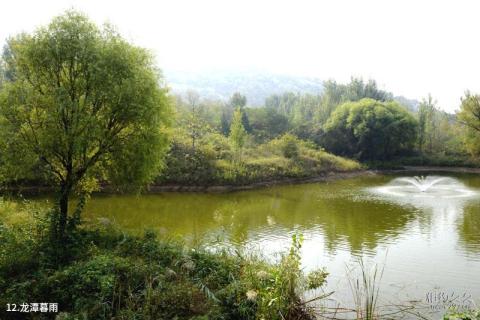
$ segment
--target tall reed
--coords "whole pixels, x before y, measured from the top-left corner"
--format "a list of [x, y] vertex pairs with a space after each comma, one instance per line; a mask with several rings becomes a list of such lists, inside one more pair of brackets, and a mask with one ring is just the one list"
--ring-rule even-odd
[[359, 276], [353, 275], [354, 269], [349, 269], [348, 276], [347, 276], [352, 293], [355, 305], [356, 317], [357, 320], [372, 320], [380, 318], [377, 308], [377, 304], [380, 290], [380, 283], [383, 276], [384, 266], [380, 269], [376, 263], [373, 267], [367, 267], [362, 259], [358, 259], [358, 265], [361, 271]]

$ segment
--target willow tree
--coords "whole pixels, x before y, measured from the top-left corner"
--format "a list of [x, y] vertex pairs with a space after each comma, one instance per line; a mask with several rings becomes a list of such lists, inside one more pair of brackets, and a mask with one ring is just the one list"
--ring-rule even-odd
[[368, 160], [384, 160], [389, 159], [404, 152], [408, 153], [412, 150], [416, 140], [417, 128], [417, 121], [406, 109], [395, 102], [384, 102], [366, 98], [355, 102], [348, 102], [341, 105], [334, 111], [328, 120], [324, 128], [325, 132], [323, 138], [323, 143], [327, 149], [337, 154]]
[[160, 75], [154, 64], [152, 55], [144, 49], [129, 44], [110, 26], [99, 28], [85, 16], [75, 11], [67, 11], [64, 15], [54, 18], [48, 26], [40, 28], [31, 34], [21, 34], [9, 39], [3, 58], [6, 70], [11, 76], [3, 85], [0, 95], [0, 138], [3, 148], [4, 162], [10, 163], [10, 168], [21, 168], [10, 172], [19, 178], [33, 170], [43, 173], [45, 178], [58, 189], [58, 208], [54, 227], [60, 239], [65, 235], [66, 227], [78, 220], [81, 209], [69, 210], [69, 200], [75, 192], [85, 196], [99, 184], [107, 182], [120, 187], [137, 189], [152, 181], [162, 167], [164, 154], [167, 147], [166, 129], [169, 125], [170, 107], [167, 91], [162, 86]]

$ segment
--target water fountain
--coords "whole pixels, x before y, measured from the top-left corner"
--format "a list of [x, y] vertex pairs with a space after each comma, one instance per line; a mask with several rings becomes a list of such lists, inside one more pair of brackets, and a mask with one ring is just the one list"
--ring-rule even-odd
[[441, 199], [447, 199], [471, 197], [477, 195], [477, 192], [467, 187], [458, 180], [450, 177], [424, 176], [415, 176], [413, 177], [403, 177], [392, 180], [389, 184], [380, 187], [374, 188], [375, 193], [400, 198], [409, 197], [407, 198]]
[[424, 214], [427, 212], [435, 214], [437, 218], [441, 216], [443, 222], [448, 221], [453, 224], [456, 219], [464, 212], [465, 208], [475, 202], [479, 203], [480, 199], [480, 191], [466, 186], [458, 179], [451, 177], [429, 176], [415, 176], [411, 177], [402, 177], [396, 178], [385, 185], [366, 189], [366, 191], [380, 201], [387, 201], [409, 208], [414, 207], [419, 213]]
[[430, 188], [436, 184], [446, 179], [445, 177], [434, 178], [422, 176], [416, 176], [412, 178], [408, 177], [409, 178], [399, 178], [398, 181], [400, 181], [408, 183], [413, 185], [418, 188], [419, 192], [425, 192]]

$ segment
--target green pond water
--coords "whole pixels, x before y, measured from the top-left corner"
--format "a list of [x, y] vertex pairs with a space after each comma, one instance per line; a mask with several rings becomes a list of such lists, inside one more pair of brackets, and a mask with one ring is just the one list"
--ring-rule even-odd
[[[461, 304], [480, 303], [480, 175], [476, 174], [456, 174], [443, 172], [434, 175], [453, 178], [440, 183], [437, 192], [421, 192], [412, 185], [396, 182], [400, 176], [414, 177], [415, 173], [390, 175], [372, 175], [321, 183], [279, 186], [247, 191], [217, 194], [197, 193], [167, 193], [136, 196], [126, 195], [95, 195], [86, 208], [85, 217], [93, 222], [108, 219], [133, 232], [141, 232], [145, 229], [153, 229], [164, 235], [184, 237], [190, 243], [201, 242], [212, 247], [225, 246], [254, 250], [274, 260], [277, 252], [288, 250], [293, 233], [302, 233], [305, 239], [302, 250], [302, 263], [305, 271], [324, 266], [330, 273], [327, 290], [335, 290], [330, 303], [351, 304], [351, 292], [347, 278], [347, 268], [355, 268], [360, 257], [369, 264], [378, 264], [384, 271], [381, 281], [381, 304], [415, 301], [429, 308], [445, 308], [449, 303], [432, 301], [432, 293], [455, 298], [455, 303]], [[404, 192], [376, 189], [398, 183]], [[458, 191], [459, 186], [469, 192]]]

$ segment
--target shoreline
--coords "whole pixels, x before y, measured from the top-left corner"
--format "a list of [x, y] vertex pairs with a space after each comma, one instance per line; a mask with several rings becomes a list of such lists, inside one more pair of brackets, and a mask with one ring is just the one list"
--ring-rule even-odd
[[[210, 193], [224, 193], [238, 191], [251, 190], [271, 187], [272, 186], [287, 185], [304, 184], [320, 182], [326, 182], [363, 176], [371, 176], [379, 174], [387, 174], [407, 172], [443, 172], [480, 174], [480, 168], [458, 167], [419, 166], [404, 166], [400, 169], [365, 169], [350, 171], [332, 171], [316, 176], [297, 178], [280, 178], [267, 181], [262, 181], [245, 184], [205, 185], [186, 185], [172, 184], [158, 185], [152, 184], [142, 193], [147, 194], [151, 194], [175, 192]], [[39, 194], [53, 192], [54, 188], [45, 186], [11, 186], [3, 189], [4, 192], [15, 192], [27, 194]], [[112, 194], [119, 193], [109, 186], [105, 186], [99, 191], [93, 193], [95, 194]]]
[[167, 185], [151, 185], [146, 193], [152, 194], [166, 192], [195, 192], [216, 193], [251, 190], [281, 185], [290, 185], [307, 183], [326, 182], [363, 176], [371, 176], [381, 174], [408, 172], [443, 172], [466, 173], [480, 173], [480, 168], [458, 167], [417, 166], [403, 166], [403, 169], [367, 169], [341, 172], [337, 171], [326, 172], [325, 174], [316, 176], [300, 178], [281, 178], [268, 181], [264, 181], [241, 185], [223, 185], [201, 186], [175, 185], [177, 184]]
[[366, 175], [375, 175], [376, 171], [366, 169], [367, 170], [344, 171], [346, 172], [332, 171], [321, 175], [299, 178], [280, 178], [272, 180], [256, 182], [240, 185], [219, 185], [203, 186], [173, 185], [151, 185], [148, 189], [147, 193], [178, 192], [198, 192], [217, 193], [237, 191], [259, 189], [279, 185], [289, 185], [307, 183], [324, 182], [350, 178]]
[[[332, 171], [319, 175], [307, 177], [297, 178], [280, 177], [276, 179], [265, 181], [254, 182], [246, 184], [204, 185], [156, 184], [149, 185], [142, 193], [145, 194], [152, 194], [174, 192], [211, 193], [223, 193], [237, 191], [259, 189], [279, 185], [289, 185], [307, 183], [324, 182], [352, 178], [364, 175], [374, 175], [378, 173], [378, 170], [363, 169], [351, 171]], [[11, 192], [25, 194], [38, 194], [54, 192], [55, 188], [48, 186], [8, 186], [0, 190], [0, 197], [4, 193]], [[110, 186], [101, 186], [101, 190], [93, 192], [92, 194], [122, 194]]]
[[400, 171], [413, 171], [422, 172], [420, 171], [429, 172], [445, 172], [466, 173], [480, 173], [480, 168], [468, 167], [451, 167], [431, 166], [403, 166], [404, 169], [400, 169]]

